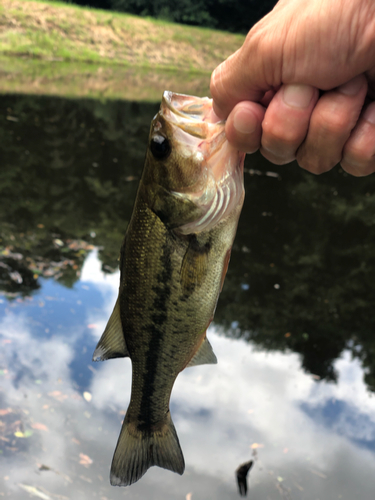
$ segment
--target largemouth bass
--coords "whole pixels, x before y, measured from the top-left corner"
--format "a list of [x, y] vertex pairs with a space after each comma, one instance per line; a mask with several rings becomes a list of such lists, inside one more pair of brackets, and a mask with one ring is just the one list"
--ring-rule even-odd
[[223, 122], [212, 120], [212, 100], [164, 92], [160, 110], [152, 121], [144, 168], [131, 218], [121, 250], [120, 265], [121, 274], [118, 298], [111, 317], [94, 353], [93, 360], [104, 360], [117, 357], [130, 357], [132, 364], [132, 378], [131, 399], [122, 427], [112, 462], [110, 477], [111, 484], [121, 486], [132, 484], [145, 474], [148, 468], [155, 465], [182, 474], [184, 470], [184, 459], [169, 410], [171, 392], [177, 375], [188, 366], [218, 362], [206, 337], [206, 331], [212, 319], [227, 269], [231, 250], [244, 197], [243, 176], [244, 154], [237, 151], [226, 141]]

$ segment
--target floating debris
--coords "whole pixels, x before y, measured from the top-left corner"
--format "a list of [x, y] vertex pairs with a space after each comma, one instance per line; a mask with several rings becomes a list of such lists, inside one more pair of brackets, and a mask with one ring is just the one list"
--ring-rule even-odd
[[30, 485], [19, 483], [19, 486], [26, 491], [31, 495], [42, 499], [45, 500], [52, 500], [52, 497], [46, 494], [42, 491], [36, 487]]
[[90, 402], [92, 398], [92, 394], [86, 391], [84, 393], [83, 391], [83, 396], [86, 401], [89, 402]]
[[249, 471], [252, 467], [254, 462], [251, 460], [239, 466], [236, 470], [236, 475], [239, 491], [240, 496], [246, 496], [248, 488], [247, 483], [247, 476]]

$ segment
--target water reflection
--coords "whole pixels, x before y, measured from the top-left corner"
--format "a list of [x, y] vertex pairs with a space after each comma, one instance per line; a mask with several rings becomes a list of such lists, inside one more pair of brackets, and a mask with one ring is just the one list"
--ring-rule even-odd
[[61, 99], [2, 96], [0, 107], [4, 120], [0, 122], [2, 165], [0, 172], [0, 381], [0, 442], [1, 492], [16, 499], [40, 493], [52, 498], [119, 498], [126, 494], [134, 498], [238, 499], [235, 472], [240, 463], [255, 461], [249, 477], [249, 498], [289, 499], [352, 498], [359, 490], [365, 500], [373, 498], [375, 427], [374, 399], [368, 391], [375, 389], [375, 348], [373, 306], [375, 273], [374, 178], [352, 179], [338, 170], [318, 179], [291, 166], [278, 169], [276, 178], [262, 174], [275, 169], [254, 154], [246, 165], [255, 171], [246, 175], [246, 199], [225, 285], [209, 335], [220, 364], [187, 369], [178, 377], [172, 396], [171, 409], [187, 465], [184, 477], [153, 467], [140, 482], [127, 489], [109, 487], [108, 475], [110, 463], [130, 393], [130, 361], [121, 359], [99, 364], [91, 364], [92, 353], [112, 310], [118, 288], [117, 257], [129, 217], [142, 164], [149, 124], [157, 105], [122, 102], [70, 101]]
[[[217, 367], [204, 366], [187, 369], [178, 377], [172, 396], [171, 408], [187, 463], [184, 477], [153, 467], [141, 481], [131, 487], [132, 498], [183, 498], [191, 492], [191, 498], [237, 498], [234, 472], [239, 463], [252, 459], [254, 463], [249, 483], [251, 498], [324, 498], [351, 498], [361, 488], [362, 498], [371, 499], [373, 492], [371, 475], [374, 471], [375, 399], [369, 397], [363, 382], [363, 372], [358, 361], [346, 353], [335, 364], [339, 383], [319, 382], [302, 371], [298, 354], [260, 351], [242, 340], [230, 339], [222, 335], [215, 324], [208, 333], [219, 360]], [[130, 361], [121, 359], [99, 364], [90, 363], [92, 352], [116, 298], [118, 274], [108, 276], [101, 271], [101, 264], [94, 250], [85, 262], [79, 284], [70, 290], [56, 284], [35, 294], [32, 301], [2, 302], [1, 343], [2, 390], [0, 394], [1, 422], [2, 475], [6, 477], [2, 491], [13, 498], [24, 498], [25, 493], [20, 484], [37, 488], [54, 499], [58, 494], [68, 498], [121, 498], [124, 490], [111, 487], [108, 481], [109, 465], [130, 394]], [[62, 315], [56, 317], [56, 304], [63, 304]]]

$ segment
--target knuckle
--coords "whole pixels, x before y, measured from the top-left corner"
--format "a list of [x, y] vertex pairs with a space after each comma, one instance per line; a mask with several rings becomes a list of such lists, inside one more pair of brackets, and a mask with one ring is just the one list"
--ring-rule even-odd
[[278, 124], [276, 125], [266, 121], [262, 125], [263, 134], [266, 139], [266, 142], [272, 144], [272, 143], [283, 144], [286, 149], [290, 149], [292, 146], [296, 148], [303, 138], [301, 138], [299, 133], [292, 127], [288, 127], [283, 123]]
[[348, 134], [352, 128], [352, 125], [348, 119], [342, 113], [337, 111], [333, 112], [320, 111], [317, 117], [317, 121], [319, 122], [320, 133], [322, 137], [333, 137], [344, 136]]
[[328, 158], [323, 158], [318, 155], [307, 154], [302, 150], [297, 151], [296, 159], [299, 166], [304, 169], [308, 171], [317, 175], [320, 175], [332, 169], [339, 161], [339, 159], [336, 160]]

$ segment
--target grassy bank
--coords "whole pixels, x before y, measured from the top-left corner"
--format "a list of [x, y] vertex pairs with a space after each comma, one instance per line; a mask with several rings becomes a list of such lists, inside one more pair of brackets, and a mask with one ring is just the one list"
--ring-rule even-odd
[[205, 74], [176, 72], [165, 69], [151, 70], [142, 67], [91, 63], [75, 61], [47, 61], [42, 59], [2, 56], [0, 53], [0, 93], [19, 93], [62, 96], [67, 97], [85, 97], [105, 99], [122, 99], [149, 102], [155, 102], [160, 101], [163, 90], [169, 89], [177, 92], [203, 96], [209, 94], [209, 76]]
[[116, 13], [91, 9], [86, 9], [61, 3], [20, 0], [0, 0], [0, 54], [2, 58], [2, 77], [0, 83], [0, 90], [4, 92], [14, 91], [79, 95], [99, 95], [122, 97], [124, 90], [124, 79], [129, 81], [128, 89], [133, 88], [140, 95], [148, 95], [148, 89], [159, 96], [170, 80], [175, 86], [174, 90], [187, 93], [190, 88], [197, 88], [207, 93], [210, 73], [218, 64], [241, 45], [243, 36]]

